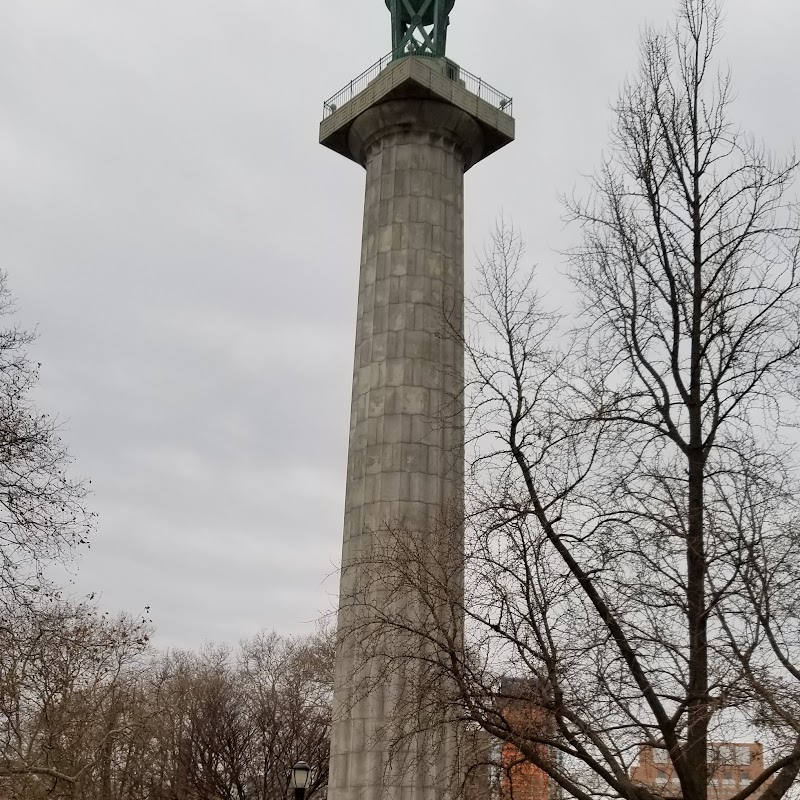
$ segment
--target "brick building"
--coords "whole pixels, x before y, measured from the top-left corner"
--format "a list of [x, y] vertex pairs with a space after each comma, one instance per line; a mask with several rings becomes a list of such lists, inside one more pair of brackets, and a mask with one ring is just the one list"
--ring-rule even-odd
[[[729, 800], [750, 782], [759, 776], [764, 769], [763, 748], [759, 742], [751, 743], [711, 743], [711, 764], [712, 772], [709, 783], [709, 800]], [[669, 794], [677, 794], [680, 788], [666, 749], [644, 746], [640, 750], [638, 764], [632, 768], [631, 777], [636, 781], [644, 785]], [[753, 797], [758, 797], [771, 782], [767, 781]]]
[[[543, 770], [526, 760], [513, 744], [504, 741], [500, 747], [499, 762], [499, 793], [502, 800], [553, 800], [555, 786]], [[503, 714], [513, 728], [523, 734], [529, 733], [533, 737], [549, 725], [547, 713], [534, 700], [539, 694], [537, 686], [529, 679], [503, 678], [500, 685], [499, 700]], [[538, 745], [539, 751], [545, 756], [547, 748], [543, 745]]]
[[[465, 800], [560, 800], [559, 788], [543, 770], [526, 760], [520, 751], [514, 745], [500, 740], [483, 731], [468, 730], [462, 740], [463, 753], [468, 763], [468, 770], [465, 791]], [[547, 713], [537, 701], [541, 693], [535, 682], [526, 679], [502, 678], [495, 700], [499, 711], [515, 731], [533, 738], [550, 724]], [[547, 745], [537, 745], [541, 753], [546, 756], [548, 750]]]

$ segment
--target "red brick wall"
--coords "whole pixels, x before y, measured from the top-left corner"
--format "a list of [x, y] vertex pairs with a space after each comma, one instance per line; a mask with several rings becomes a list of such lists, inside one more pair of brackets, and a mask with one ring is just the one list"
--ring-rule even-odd
[[518, 749], [512, 744], [504, 743], [501, 753], [502, 770], [501, 775], [501, 794], [502, 800], [547, 800], [548, 776], [540, 768], [529, 762], [524, 760]]

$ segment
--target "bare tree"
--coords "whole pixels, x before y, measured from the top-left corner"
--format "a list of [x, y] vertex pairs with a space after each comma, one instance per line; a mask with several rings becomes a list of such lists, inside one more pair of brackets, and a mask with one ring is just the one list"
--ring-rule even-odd
[[[129, 778], [126, 784], [149, 788], [140, 796], [152, 800], [208, 798], [231, 800], [269, 800], [288, 796], [290, 768], [301, 758], [314, 765], [313, 782], [307, 796], [314, 797], [327, 786], [332, 670], [332, 635], [322, 628], [316, 635], [293, 638], [265, 632], [242, 643], [236, 652], [227, 647], [204, 647], [199, 653], [175, 652], [162, 656], [151, 668], [146, 704], [148, 724], [141, 729], [136, 748], [147, 755], [137, 761], [135, 781]], [[119, 794], [121, 799], [138, 795]]]
[[[52, 560], [68, 557], [77, 546], [85, 543], [91, 524], [91, 516], [82, 505], [86, 494], [84, 482], [68, 477], [70, 458], [59, 435], [57, 422], [34, 407], [29, 395], [38, 380], [38, 366], [29, 361], [26, 350], [35, 336], [11, 324], [0, 331], [0, 604], [13, 604], [43, 589], [42, 566]], [[8, 316], [15, 310], [6, 285], [6, 275], [0, 272], [0, 317]]]
[[74, 605], [47, 600], [40, 606], [21, 605], [12, 619], [6, 612], [0, 622], [0, 785], [10, 798], [108, 798], [112, 795], [92, 790], [109, 786], [113, 749], [131, 732], [131, 672], [148, 643], [148, 624], [123, 617], [112, 619], [86, 604]]
[[313, 765], [312, 783], [306, 796], [315, 796], [327, 786], [334, 658], [333, 653], [333, 636], [329, 630], [322, 628], [315, 635], [298, 639], [288, 639], [273, 633], [263, 633], [242, 645], [238, 660], [238, 678], [246, 698], [246, 707], [254, 732], [254, 757], [249, 767], [254, 800], [268, 800], [275, 797], [286, 797], [289, 791], [289, 769], [301, 759]]
[[145, 620], [111, 619], [87, 605], [73, 606], [46, 601], [44, 609], [24, 606], [12, 624], [0, 625], [0, 796], [15, 800], [213, 800], [270, 800], [288, 796], [290, 767], [302, 758], [314, 765], [311, 798], [324, 791], [327, 781], [332, 671], [332, 635], [324, 629], [308, 637], [292, 638], [264, 632], [237, 649], [207, 646], [199, 652], [156, 653], [148, 648], [149, 625]]
[[[472, 378], [469, 406], [472, 455], [468, 473], [464, 599], [440, 554], [456, 520], [441, 520], [441, 543], [388, 521], [381, 549], [367, 555], [385, 601], [362, 614], [371, 624], [349, 631], [386, 658], [386, 641], [405, 636], [410, 620], [394, 611], [391, 596], [427, 603], [428, 616], [414, 633], [430, 640], [425, 652], [391, 654], [425, 674], [418, 709], [406, 710], [420, 729], [436, 725], [431, 706], [447, 707], [512, 745], [562, 790], [581, 800], [602, 796], [648, 799], [659, 796], [706, 800], [719, 756], [711, 742], [763, 738], [768, 758], [762, 775], [744, 783], [735, 800], [759, 794], [773, 800], [785, 795], [800, 774], [800, 609], [797, 475], [786, 433], [796, 411], [800, 346], [800, 231], [796, 208], [786, 196], [798, 165], [794, 157], [782, 162], [735, 129], [730, 119], [730, 78], [715, 70], [713, 56], [720, 36], [720, 10], [714, 0], [683, 0], [673, 33], [645, 32], [638, 76], [620, 94], [611, 149], [586, 200], [568, 203], [571, 218], [581, 227], [584, 242], [570, 254], [571, 274], [583, 303], [569, 336], [565, 322], [544, 312], [516, 233], [501, 225], [483, 268], [481, 289], [472, 312], [477, 334], [465, 345]], [[660, 753], [678, 781], [660, 789], [635, 782], [631, 769], [645, 745]], [[448, 606], [464, 615], [466, 645], [462, 649], [456, 614], [440, 612]], [[371, 604], [369, 587], [349, 600], [355, 608]], [[520, 703], [537, 711], [522, 724]], [[521, 680], [499, 682], [501, 673]]]

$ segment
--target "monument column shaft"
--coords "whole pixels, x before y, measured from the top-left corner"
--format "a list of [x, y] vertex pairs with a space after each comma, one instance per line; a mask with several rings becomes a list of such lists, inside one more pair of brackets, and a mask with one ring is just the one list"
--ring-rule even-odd
[[[425, 99], [393, 100], [366, 111], [355, 121], [350, 136], [351, 149], [367, 170], [353, 382], [339, 612], [339, 651], [337, 655], [329, 789], [329, 800], [371, 800], [396, 794], [406, 800], [442, 798], [451, 768], [448, 748], [454, 731], [443, 731], [433, 754], [428, 743], [408, 741], [406, 749], [412, 759], [424, 757], [431, 762], [423, 769], [396, 763], [387, 768], [394, 712], [413, 682], [396, 671], [384, 676], [362, 662], [357, 637], [346, 635], [358, 613], [362, 625], [372, 603], [380, 603], [382, 588], [369, 573], [368, 558], [385, 543], [388, 529], [423, 536], [436, 529], [436, 540], [456, 559], [464, 547], [460, 520], [463, 498], [463, 180], [471, 149], [478, 147], [481, 132], [468, 115], [447, 104]], [[408, 634], [400, 646], [416, 651], [425, 645]], [[416, 600], [408, 598], [405, 612], [421, 620], [425, 611], [413, 609]]]

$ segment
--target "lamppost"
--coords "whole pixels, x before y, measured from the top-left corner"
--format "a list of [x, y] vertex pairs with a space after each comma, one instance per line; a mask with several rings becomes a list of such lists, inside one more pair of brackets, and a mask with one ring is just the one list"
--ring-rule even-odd
[[305, 793], [311, 782], [311, 768], [305, 761], [299, 761], [292, 767], [291, 774], [291, 786], [294, 790], [294, 796], [295, 800], [305, 800]]

